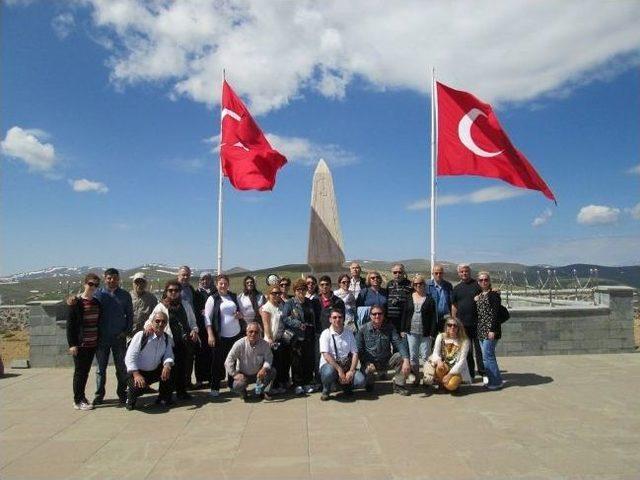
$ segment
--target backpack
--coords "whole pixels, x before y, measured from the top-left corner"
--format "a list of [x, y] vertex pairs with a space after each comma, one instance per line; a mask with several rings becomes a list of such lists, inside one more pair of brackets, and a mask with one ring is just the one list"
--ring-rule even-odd
[[505, 306], [501, 305], [499, 305], [497, 312], [497, 316], [498, 320], [501, 324], [505, 322], [510, 319], [510, 314], [508, 310]]
[[[140, 352], [144, 349], [148, 342], [149, 338], [150, 335], [145, 332], [143, 332], [143, 333], [140, 346]], [[165, 332], [164, 336], [165, 344], [165, 349], [168, 345], [168, 336]]]

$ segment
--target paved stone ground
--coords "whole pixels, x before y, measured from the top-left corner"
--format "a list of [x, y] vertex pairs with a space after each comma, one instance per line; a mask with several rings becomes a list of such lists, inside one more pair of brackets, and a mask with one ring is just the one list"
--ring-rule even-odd
[[[224, 394], [218, 402], [208, 402], [205, 391], [197, 392], [194, 401], [165, 412], [151, 406], [154, 396], [143, 397], [143, 408], [131, 413], [110, 403], [90, 412], [74, 411], [71, 404], [71, 369], [9, 370], [7, 377], [0, 379], [0, 479], [175, 478], [367, 478], [371, 479], [420, 478], [640, 478], [640, 354], [516, 357], [499, 359], [509, 385], [500, 392], [486, 392], [480, 385], [467, 386], [456, 396], [417, 389], [411, 397], [394, 396], [388, 383], [381, 385], [376, 396], [358, 392], [352, 402], [335, 399], [322, 403], [317, 395], [248, 404]], [[109, 395], [114, 399], [113, 372], [109, 371]]]

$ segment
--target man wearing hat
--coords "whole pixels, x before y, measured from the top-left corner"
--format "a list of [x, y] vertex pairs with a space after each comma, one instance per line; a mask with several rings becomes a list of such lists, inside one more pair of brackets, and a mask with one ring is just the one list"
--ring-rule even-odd
[[136, 272], [133, 277], [133, 288], [131, 294], [133, 305], [133, 327], [132, 335], [143, 329], [144, 324], [157, 304], [157, 300], [155, 296], [147, 290], [147, 280], [144, 272]]

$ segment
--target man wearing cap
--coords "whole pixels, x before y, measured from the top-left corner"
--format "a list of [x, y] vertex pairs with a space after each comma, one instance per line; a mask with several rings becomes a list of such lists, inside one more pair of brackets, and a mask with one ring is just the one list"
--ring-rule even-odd
[[130, 293], [132, 298], [133, 306], [133, 323], [132, 334], [134, 334], [142, 329], [145, 322], [149, 317], [154, 308], [157, 304], [157, 298], [147, 290], [147, 280], [144, 272], [136, 272], [133, 277], [133, 288]]

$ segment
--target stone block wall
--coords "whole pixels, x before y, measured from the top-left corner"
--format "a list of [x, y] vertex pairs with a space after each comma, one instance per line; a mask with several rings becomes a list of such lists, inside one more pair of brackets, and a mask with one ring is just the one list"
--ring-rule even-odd
[[66, 334], [66, 320], [60, 313], [63, 302], [29, 302], [30, 312], [30, 362], [32, 367], [64, 367], [73, 365], [73, 358], [69, 355]]
[[29, 326], [30, 311], [30, 307], [26, 305], [0, 305], [0, 329], [7, 330], [22, 330]]
[[633, 289], [628, 287], [599, 287], [596, 292], [596, 306], [526, 307], [510, 309], [511, 319], [503, 325], [502, 340], [498, 343], [497, 354], [501, 356], [525, 356], [593, 353], [610, 353], [631, 352], [635, 350], [632, 301]]

